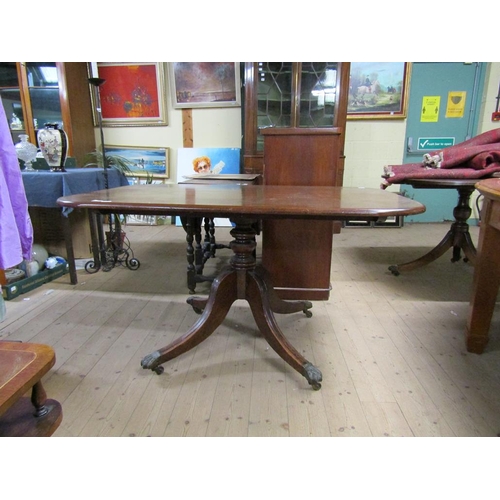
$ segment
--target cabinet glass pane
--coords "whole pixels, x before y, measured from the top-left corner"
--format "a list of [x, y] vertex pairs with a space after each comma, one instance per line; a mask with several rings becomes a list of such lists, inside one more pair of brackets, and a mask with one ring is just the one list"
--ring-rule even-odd
[[63, 128], [61, 106], [60, 102], [57, 73], [56, 64], [52, 62], [47, 62], [35, 63], [27, 62], [26, 66], [30, 98], [35, 129], [41, 128], [47, 123], [58, 123]]
[[17, 67], [15, 62], [0, 62], [0, 98], [4, 108], [6, 116], [13, 138], [13, 142], [18, 142], [18, 135], [26, 133], [25, 128], [21, 97], [17, 71]]
[[49, 87], [58, 88], [57, 68], [55, 62], [26, 62], [26, 68], [28, 83], [29, 87]]
[[[257, 124], [259, 131], [263, 128], [274, 127], [290, 127], [291, 119], [292, 91], [292, 62], [262, 62], [257, 64]], [[257, 138], [257, 151], [263, 151], [263, 137], [259, 134]]]
[[18, 89], [0, 89], [0, 95], [7, 119], [11, 130], [24, 130], [24, 120], [21, 101], [20, 90]]
[[17, 72], [17, 67], [15, 62], [0, 62], [0, 87], [19, 87], [18, 77]]
[[63, 127], [62, 119], [62, 115], [59, 94], [59, 90], [51, 88], [38, 88], [30, 87], [29, 91], [31, 100], [33, 117], [35, 129], [42, 128], [47, 123], [58, 123], [61, 128]]
[[303, 62], [301, 74], [300, 111], [299, 122], [299, 127], [333, 127], [334, 119], [335, 106], [337, 98], [336, 91], [338, 63], [328, 62]]

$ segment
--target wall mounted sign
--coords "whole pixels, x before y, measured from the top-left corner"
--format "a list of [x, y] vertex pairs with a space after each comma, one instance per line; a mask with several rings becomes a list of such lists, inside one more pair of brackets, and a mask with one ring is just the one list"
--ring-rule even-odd
[[466, 91], [450, 91], [448, 94], [447, 106], [446, 111], [446, 118], [463, 118], [466, 100]]
[[455, 138], [451, 137], [424, 137], [422, 138], [418, 138], [418, 142], [417, 147], [418, 150], [440, 150], [455, 144]]
[[422, 98], [421, 117], [420, 122], [438, 122], [440, 103], [441, 96], [425, 96]]

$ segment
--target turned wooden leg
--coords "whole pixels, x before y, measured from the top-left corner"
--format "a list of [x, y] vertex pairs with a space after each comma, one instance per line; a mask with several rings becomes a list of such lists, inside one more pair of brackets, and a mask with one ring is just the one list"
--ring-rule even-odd
[[259, 329], [269, 344], [280, 357], [298, 372], [304, 376], [312, 387], [316, 390], [321, 388], [322, 375], [320, 371], [304, 358], [288, 341], [281, 331], [277, 323], [271, 307], [268, 293], [269, 289], [265, 283], [258, 274], [253, 273], [249, 273], [247, 285], [247, 299], [250, 305], [254, 317]]
[[186, 241], [187, 245], [186, 249], [187, 267], [187, 286], [190, 293], [194, 293], [196, 286], [196, 278], [195, 255], [195, 249], [193, 244], [194, 240], [195, 227], [194, 227], [196, 220], [192, 218], [181, 217], [180, 219], [184, 229], [186, 233]]
[[453, 248], [453, 252], [451, 262], [458, 262], [461, 258], [461, 250], [463, 250], [467, 260], [474, 264], [476, 252], [469, 233], [467, 221], [472, 212], [470, 205], [470, 197], [474, 190], [474, 186], [463, 186], [457, 188], [459, 196], [457, 206], [454, 208], [453, 213], [455, 220], [452, 224], [450, 229], [438, 245], [424, 256], [410, 262], [398, 265], [392, 265], [388, 269], [396, 276], [403, 272], [410, 271], [426, 265], [441, 257], [448, 249]]
[[469, 261], [473, 265], [475, 265], [476, 261], [477, 252], [474, 245], [469, 232], [466, 232], [463, 236], [462, 248], [466, 257], [464, 260]]
[[162, 373], [163, 369], [160, 365], [186, 352], [195, 347], [212, 334], [217, 327], [221, 324], [235, 299], [236, 277], [232, 271], [228, 270], [215, 279], [212, 284], [209, 297], [204, 308], [203, 313], [197, 322], [182, 336], [167, 346], [156, 351], [144, 357], [141, 362], [141, 366], [145, 369], [150, 369], [158, 373]]
[[445, 236], [437, 246], [429, 252], [417, 259], [403, 264], [390, 266], [389, 269], [391, 273], [397, 276], [401, 272], [411, 271], [420, 267], [422, 267], [436, 260], [453, 247], [454, 235], [450, 229]]
[[46, 392], [42, 385], [41, 381], [38, 381], [32, 388], [31, 402], [35, 408], [34, 416], [38, 418], [43, 416], [47, 414], [49, 410], [46, 406], [47, 397]]

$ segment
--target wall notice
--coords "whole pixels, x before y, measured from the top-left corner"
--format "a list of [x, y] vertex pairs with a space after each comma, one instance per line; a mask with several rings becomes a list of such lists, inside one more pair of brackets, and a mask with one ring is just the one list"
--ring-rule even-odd
[[439, 117], [440, 99], [442, 98], [439, 96], [424, 96], [422, 100], [421, 117], [420, 122], [437, 122]]
[[464, 114], [465, 105], [466, 99], [466, 91], [450, 91], [448, 94], [447, 106], [446, 111], [446, 118], [463, 118]]

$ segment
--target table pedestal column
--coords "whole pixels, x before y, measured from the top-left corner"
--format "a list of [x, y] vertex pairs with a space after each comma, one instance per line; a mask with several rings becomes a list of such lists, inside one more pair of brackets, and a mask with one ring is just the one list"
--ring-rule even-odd
[[389, 266], [389, 269], [393, 275], [397, 276], [401, 272], [410, 271], [428, 264], [439, 258], [447, 251], [453, 247], [453, 253], [451, 262], [456, 262], [460, 260], [462, 249], [465, 255], [464, 261], [469, 261], [474, 265], [476, 258], [476, 251], [469, 232], [469, 227], [467, 221], [471, 215], [470, 198], [475, 188], [474, 186], [461, 186], [457, 188], [459, 197], [457, 206], [454, 208], [453, 213], [455, 219], [446, 235], [436, 247], [423, 256], [413, 261], [402, 264]]
[[141, 364], [144, 369], [150, 369], [159, 374], [163, 372], [162, 364], [192, 349], [212, 334], [225, 318], [233, 302], [239, 299], [247, 300], [260, 331], [275, 352], [293, 368], [305, 377], [311, 386], [316, 390], [321, 388], [322, 375], [319, 369], [306, 360], [288, 341], [281, 331], [273, 313], [286, 314], [303, 311], [310, 318], [312, 304], [308, 301], [285, 301], [279, 298], [272, 285], [265, 270], [257, 265], [255, 260], [256, 234], [253, 224], [257, 221], [248, 219], [234, 219], [235, 228], [230, 231], [234, 239], [230, 244], [233, 254], [229, 265], [213, 281], [208, 298], [191, 297], [186, 301], [202, 316], [185, 334], [170, 344], [144, 357]]

